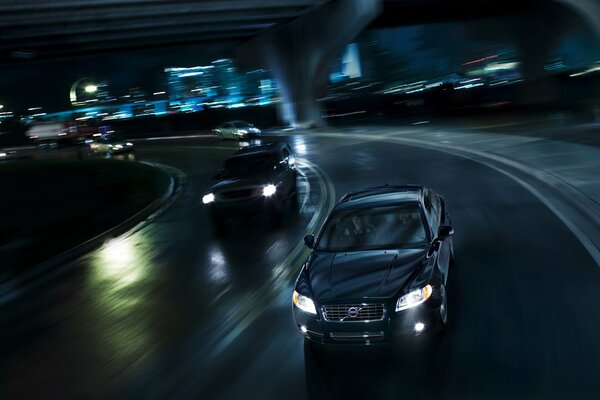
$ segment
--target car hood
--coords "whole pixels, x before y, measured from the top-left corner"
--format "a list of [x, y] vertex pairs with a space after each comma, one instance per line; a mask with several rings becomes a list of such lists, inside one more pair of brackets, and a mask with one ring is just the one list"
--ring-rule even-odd
[[414, 278], [415, 274], [419, 271], [427, 251], [426, 247], [413, 249], [360, 251], [356, 252], [338, 253], [314, 252], [307, 266], [307, 272], [314, 298], [320, 303], [332, 301], [349, 300], [355, 300], [365, 298], [390, 298], [395, 296]]
[[208, 192], [217, 192], [237, 189], [253, 187], [258, 187], [273, 183], [272, 179], [267, 175], [261, 175], [263, 176], [258, 176], [246, 178], [240, 178], [222, 179], [215, 183], [209, 188]]

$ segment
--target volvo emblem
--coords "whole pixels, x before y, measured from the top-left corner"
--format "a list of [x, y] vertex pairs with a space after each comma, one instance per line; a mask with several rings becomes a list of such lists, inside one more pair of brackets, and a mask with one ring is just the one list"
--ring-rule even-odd
[[350, 307], [347, 312], [348, 317], [352, 318], [356, 318], [357, 317], [359, 313], [359, 309], [356, 307]]

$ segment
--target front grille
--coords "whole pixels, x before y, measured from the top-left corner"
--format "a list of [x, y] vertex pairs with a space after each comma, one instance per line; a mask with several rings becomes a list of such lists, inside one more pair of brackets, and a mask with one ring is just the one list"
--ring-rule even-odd
[[359, 341], [384, 340], [384, 332], [331, 332], [330, 335], [331, 339], [339, 341]]
[[252, 196], [255, 190], [256, 189], [242, 189], [240, 190], [233, 190], [224, 192], [220, 195], [224, 198], [229, 199], [235, 199], [246, 198]]
[[325, 320], [329, 321], [340, 322], [367, 321], [373, 321], [382, 320], [384, 316], [384, 304], [350, 304], [346, 305], [324, 305], [322, 308], [322, 312]]

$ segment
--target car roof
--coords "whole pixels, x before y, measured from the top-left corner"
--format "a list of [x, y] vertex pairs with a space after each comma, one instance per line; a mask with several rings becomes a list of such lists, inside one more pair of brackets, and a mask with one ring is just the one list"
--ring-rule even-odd
[[421, 185], [387, 185], [373, 187], [351, 192], [344, 195], [336, 205], [335, 209], [339, 209], [362, 208], [378, 206], [406, 204], [421, 204], [425, 187]]
[[243, 148], [237, 151], [232, 157], [240, 157], [253, 155], [268, 154], [276, 154], [278, 150], [288, 145], [286, 141], [278, 141], [265, 144], [255, 145], [250, 145]]

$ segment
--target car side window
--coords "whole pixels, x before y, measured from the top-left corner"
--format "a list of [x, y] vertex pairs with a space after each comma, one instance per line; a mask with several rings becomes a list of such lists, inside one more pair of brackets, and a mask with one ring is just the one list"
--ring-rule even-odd
[[429, 194], [430, 200], [431, 200], [433, 216], [432, 228], [435, 234], [440, 226], [440, 207], [439, 202], [436, 195], [430, 191]]
[[441, 220], [443, 219], [443, 212], [441, 203], [440, 198], [437, 194], [432, 194], [432, 201], [434, 209], [434, 212], [436, 216], [436, 220], [441, 224]]
[[434, 197], [430, 191], [426, 191], [424, 198], [425, 214], [433, 234], [437, 231], [439, 224], [439, 215], [436, 209], [433, 198]]

